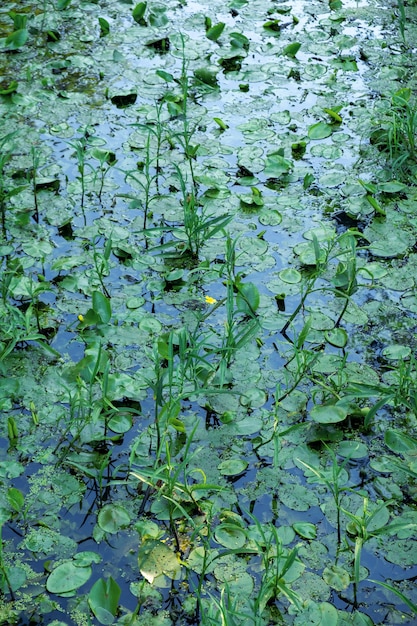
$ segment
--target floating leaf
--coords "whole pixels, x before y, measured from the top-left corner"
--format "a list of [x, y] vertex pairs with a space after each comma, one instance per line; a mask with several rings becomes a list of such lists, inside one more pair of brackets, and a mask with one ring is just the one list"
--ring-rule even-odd
[[282, 281], [289, 284], [296, 284], [302, 281], [302, 277], [301, 273], [297, 270], [292, 268], [288, 268], [283, 270], [279, 271], [279, 276]]
[[361, 442], [355, 441], [341, 441], [338, 446], [337, 452], [340, 456], [351, 459], [357, 459], [366, 458], [368, 455], [368, 450], [367, 445]]
[[342, 421], [347, 417], [348, 413], [347, 409], [341, 406], [331, 405], [315, 405], [311, 410], [310, 415], [313, 420], [319, 423], [325, 424], [336, 423]]
[[97, 521], [100, 528], [106, 532], [112, 534], [116, 533], [123, 528], [129, 525], [131, 519], [129, 514], [126, 509], [119, 505], [115, 504], [106, 504], [99, 512]]
[[252, 388], [247, 390], [241, 395], [240, 400], [240, 405], [245, 406], [252, 408], [259, 408], [265, 404], [267, 400], [267, 395], [264, 390], [257, 388]]
[[241, 548], [245, 545], [246, 541], [246, 535], [243, 529], [236, 524], [232, 523], [222, 523], [216, 528], [215, 533], [215, 539], [218, 543], [227, 548], [232, 549], [236, 549]]
[[303, 538], [308, 539], [312, 539], [316, 538], [317, 534], [317, 530], [315, 525], [311, 523], [307, 522], [301, 522], [299, 523], [295, 523], [291, 526], [297, 534]]
[[308, 137], [313, 140], [323, 139], [328, 137], [332, 134], [334, 127], [329, 124], [325, 122], [317, 122], [308, 128]]
[[229, 459], [219, 464], [218, 467], [221, 475], [228, 476], [234, 476], [240, 474], [246, 470], [248, 466], [248, 462], [244, 460], [239, 458]]
[[386, 432], [384, 437], [385, 443], [393, 452], [403, 454], [408, 452], [417, 453], [417, 439], [414, 438], [400, 431], [392, 429], [388, 429]]
[[411, 355], [411, 350], [410, 346], [407, 346], [399, 344], [392, 344], [383, 349], [382, 354], [384, 357], [390, 360], [402, 360], [407, 358]]
[[25, 570], [21, 567], [16, 566], [4, 567], [4, 572], [7, 573], [7, 582], [3, 572], [0, 578], [0, 593], [7, 594], [11, 591], [16, 591], [19, 589], [26, 583], [27, 577]]
[[115, 414], [114, 414], [108, 422], [108, 428], [116, 433], [123, 434], [127, 432], [131, 429], [132, 425], [132, 417], [130, 413], [124, 412], [122, 410]]
[[148, 539], [140, 547], [138, 553], [138, 559], [139, 569], [142, 575], [148, 582], [157, 586], [161, 583], [164, 586], [163, 580], [164, 576], [174, 580], [179, 577], [181, 568], [180, 563], [175, 554], [167, 545], [158, 540]]
[[349, 574], [346, 570], [339, 566], [335, 565], [331, 565], [325, 568], [323, 572], [323, 578], [329, 586], [337, 591], [342, 591], [348, 587], [350, 583], [350, 578]]
[[73, 561], [67, 561], [57, 566], [50, 574], [46, 582], [46, 589], [51, 593], [58, 595], [66, 594], [77, 589], [86, 583], [92, 574], [92, 568], [89, 566], [85, 567], [81, 567]]
[[291, 170], [292, 166], [292, 162], [289, 160], [283, 157], [281, 150], [267, 154], [267, 160], [266, 167], [264, 171], [265, 175], [269, 178], [278, 178], [282, 175], [287, 173]]
[[348, 336], [345, 330], [340, 328], [335, 328], [325, 332], [324, 335], [326, 340], [329, 344], [339, 348], [344, 348], [346, 345], [348, 340]]

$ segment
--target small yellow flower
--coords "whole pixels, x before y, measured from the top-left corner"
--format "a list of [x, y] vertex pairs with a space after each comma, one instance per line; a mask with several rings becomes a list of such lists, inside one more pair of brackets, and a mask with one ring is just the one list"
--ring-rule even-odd
[[81, 322], [85, 321], [84, 320], [84, 316], [81, 314], [78, 315], [78, 320]]
[[205, 296], [205, 302], [208, 304], [212, 305], [217, 303], [217, 300], [214, 298], [210, 296]]

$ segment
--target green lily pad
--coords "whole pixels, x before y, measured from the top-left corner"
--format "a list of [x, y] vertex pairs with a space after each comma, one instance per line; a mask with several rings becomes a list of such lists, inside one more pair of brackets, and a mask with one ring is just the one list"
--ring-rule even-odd
[[14, 592], [21, 588], [25, 584], [27, 579], [27, 575], [25, 571], [22, 567], [16, 566], [6, 567], [5, 571], [7, 572], [7, 583], [4, 575], [0, 580], [0, 591], [6, 595], [10, 592], [10, 588]]
[[339, 566], [335, 565], [330, 565], [324, 569], [323, 574], [323, 578], [329, 586], [337, 591], [342, 591], [348, 587], [350, 583], [350, 576], [348, 572], [343, 568]]
[[105, 625], [110, 625], [114, 622], [114, 618], [117, 612], [119, 600], [121, 593], [121, 588], [111, 576], [107, 579], [100, 579], [95, 582], [88, 595], [88, 602], [91, 609], [99, 622]]
[[399, 344], [392, 344], [383, 349], [382, 354], [384, 357], [390, 360], [402, 360], [407, 358], [411, 355], [411, 350], [410, 346], [406, 346]]
[[329, 137], [332, 133], [334, 128], [333, 126], [327, 123], [323, 122], [319, 122], [309, 127], [308, 132], [308, 137], [313, 140], [317, 140], [322, 139]]
[[258, 408], [262, 406], [266, 403], [267, 399], [267, 395], [262, 389], [256, 388], [251, 388], [246, 391], [240, 397], [240, 404], [247, 407], [254, 408]]
[[300, 522], [298, 523], [294, 523], [292, 526], [296, 533], [303, 538], [308, 539], [312, 539], [316, 538], [317, 534], [317, 530], [315, 525], [311, 523], [307, 522]]
[[221, 475], [226, 476], [232, 476], [240, 474], [246, 470], [248, 466], [248, 462], [242, 459], [238, 458], [229, 459], [219, 464], [218, 467]]
[[246, 535], [243, 529], [237, 525], [232, 523], [225, 523], [219, 525], [216, 529], [214, 535], [216, 542], [225, 547], [230, 549], [234, 549], [241, 548], [245, 545], [246, 541]]
[[329, 344], [339, 348], [344, 348], [347, 344], [348, 340], [348, 336], [345, 330], [341, 328], [333, 328], [333, 329], [325, 331], [324, 335], [326, 340]]
[[311, 418], [318, 423], [327, 424], [335, 423], [343, 421], [347, 417], [348, 413], [347, 409], [341, 406], [331, 405], [316, 405], [311, 409], [310, 414]]
[[138, 559], [139, 569], [142, 575], [148, 582], [157, 586], [165, 586], [164, 577], [174, 580], [178, 579], [180, 575], [181, 565], [175, 553], [165, 544], [158, 540], [150, 539], [144, 542], [140, 547], [138, 553]]
[[66, 594], [79, 588], [85, 584], [89, 579], [92, 573], [92, 569], [91, 566], [81, 567], [73, 561], [67, 561], [57, 566], [50, 574], [46, 582], [46, 589], [51, 593], [58, 595]]
[[282, 221], [282, 215], [279, 211], [272, 209], [267, 210], [262, 210], [258, 217], [259, 221], [262, 225], [269, 226], [274, 226], [279, 225]]
[[279, 276], [282, 281], [286, 283], [292, 284], [296, 284], [302, 281], [302, 277], [301, 273], [297, 270], [292, 268], [288, 268], [283, 270], [279, 271]]
[[99, 527], [104, 531], [111, 534], [117, 533], [123, 528], [129, 525], [131, 519], [129, 514], [125, 508], [116, 504], [106, 504], [99, 512], [97, 520]]
[[123, 434], [129, 431], [132, 427], [133, 422], [132, 419], [132, 415], [126, 412], [120, 411], [111, 417], [111, 418], [108, 422], [108, 426], [112, 431], [116, 433]]
[[267, 165], [264, 171], [265, 175], [269, 178], [278, 178], [284, 174], [288, 173], [292, 167], [292, 162], [284, 157], [281, 153], [281, 150], [267, 154]]
[[361, 442], [355, 441], [343, 441], [338, 444], [337, 453], [341, 456], [347, 458], [354, 459], [358, 459], [365, 458], [369, 455], [367, 445]]
[[398, 430], [388, 429], [385, 434], [384, 439], [387, 446], [394, 452], [402, 454], [409, 452], [413, 453], [413, 454], [417, 453], [417, 439], [414, 438]]

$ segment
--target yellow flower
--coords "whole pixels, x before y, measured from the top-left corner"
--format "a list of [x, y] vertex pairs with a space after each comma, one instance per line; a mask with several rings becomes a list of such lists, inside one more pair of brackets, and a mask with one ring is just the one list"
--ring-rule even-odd
[[217, 300], [214, 298], [210, 296], [205, 296], [205, 302], [208, 304], [212, 305], [217, 303]]
[[78, 315], [78, 320], [81, 322], [85, 321], [84, 320], [84, 316], [81, 314]]

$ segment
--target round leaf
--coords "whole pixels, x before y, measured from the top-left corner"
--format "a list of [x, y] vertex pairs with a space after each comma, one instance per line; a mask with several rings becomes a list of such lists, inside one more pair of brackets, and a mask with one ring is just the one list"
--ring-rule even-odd
[[92, 573], [92, 569], [90, 566], [86, 567], [79, 567], [71, 560], [60, 565], [52, 571], [47, 580], [46, 587], [49, 592], [57, 595], [66, 594], [77, 589], [86, 583]]
[[150, 584], [158, 584], [158, 579], [167, 576], [172, 579], [176, 579], [179, 577], [181, 566], [175, 553], [167, 546], [163, 543], [157, 540], [147, 540], [141, 546], [138, 553], [138, 557], [139, 569], [142, 575]]
[[265, 404], [267, 400], [267, 396], [265, 392], [261, 389], [257, 388], [253, 388], [247, 390], [240, 398], [240, 404], [247, 407], [254, 408], [259, 408]]
[[218, 469], [220, 470], [220, 474], [224, 476], [232, 476], [240, 474], [245, 471], [248, 466], [248, 462], [242, 459], [237, 458], [233, 459], [229, 459], [223, 462], [218, 465]]
[[220, 544], [227, 548], [231, 549], [235, 549], [243, 547], [246, 541], [246, 536], [243, 530], [234, 524], [220, 524], [217, 528], [215, 532], [215, 540]]
[[325, 332], [324, 335], [327, 342], [334, 347], [343, 348], [346, 346], [348, 340], [348, 336], [345, 330], [340, 328], [335, 328]]
[[325, 568], [323, 572], [323, 578], [326, 583], [331, 587], [337, 591], [342, 591], [348, 587], [350, 583], [350, 577], [348, 572], [344, 569], [336, 565], [331, 565]]
[[308, 132], [308, 137], [313, 140], [323, 139], [328, 137], [333, 133], [333, 128], [331, 125], [324, 122], [319, 122], [309, 127]]
[[345, 458], [355, 459], [359, 459], [364, 458], [368, 456], [368, 450], [366, 444], [356, 441], [342, 441], [338, 447], [337, 453], [341, 456]]
[[101, 509], [98, 515], [98, 524], [101, 529], [111, 534], [116, 533], [122, 528], [128, 526], [130, 522], [130, 515], [122, 506], [114, 504], [108, 504]]
[[297, 270], [292, 268], [289, 268], [282, 270], [279, 272], [279, 276], [282, 281], [289, 284], [295, 284], [301, 282], [302, 277], [300, 272]]
[[342, 421], [346, 418], [348, 413], [346, 409], [342, 406], [328, 405], [317, 405], [312, 408], [310, 414], [313, 420], [319, 423], [325, 424], [336, 423]]
[[116, 433], [123, 434], [129, 431], [132, 426], [132, 417], [129, 413], [119, 412], [114, 415], [108, 422], [108, 426], [112, 431]]
[[317, 531], [315, 525], [307, 522], [303, 523], [294, 523], [292, 526], [294, 530], [297, 534], [303, 538], [308, 539], [314, 539], [317, 535]]
[[382, 353], [384, 357], [390, 360], [400, 360], [409, 357], [411, 350], [410, 346], [406, 346], [399, 344], [392, 344], [383, 349]]

